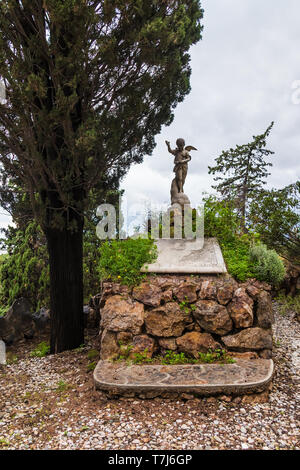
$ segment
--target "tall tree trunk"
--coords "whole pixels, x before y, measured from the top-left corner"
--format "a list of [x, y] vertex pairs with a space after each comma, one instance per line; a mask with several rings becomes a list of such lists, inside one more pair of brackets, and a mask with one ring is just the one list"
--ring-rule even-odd
[[50, 273], [50, 299], [51, 321], [51, 353], [58, 353], [66, 350], [70, 350], [78, 347], [84, 343], [83, 289], [83, 220], [77, 216], [78, 230], [73, 232], [65, 228], [61, 230], [49, 228], [46, 231], [46, 235], [49, 255]]

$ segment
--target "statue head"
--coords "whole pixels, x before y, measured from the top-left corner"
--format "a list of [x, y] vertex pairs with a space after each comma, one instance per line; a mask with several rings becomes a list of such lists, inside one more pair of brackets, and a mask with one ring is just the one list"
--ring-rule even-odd
[[178, 140], [177, 138], [176, 144], [179, 149], [179, 150], [183, 150], [185, 146], [185, 140], [183, 138], [179, 138]]

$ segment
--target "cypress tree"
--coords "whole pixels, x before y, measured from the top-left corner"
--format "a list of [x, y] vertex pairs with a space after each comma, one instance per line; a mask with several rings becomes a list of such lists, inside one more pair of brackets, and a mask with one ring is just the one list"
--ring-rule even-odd
[[7, 102], [0, 104], [0, 162], [7, 176], [17, 181], [28, 195], [32, 209], [46, 236], [49, 255], [51, 311], [51, 353], [78, 347], [83, 341], [82, 242], [84, 215], [90, 191], [97, 187], [111, 184], [116, 187], [119, 180], [125, 175], [131, 164], [142, 162], [143, 156], [151, 154], [155, 146], [154, 139], [164, 125], [169, 125], [173, 118], [173, 110], [190, 90], [190, 46], [200, 40], [202, 12], [199, 0], [81, 0], [2, 0], [0, 4], [0, 78], [5, 84]]

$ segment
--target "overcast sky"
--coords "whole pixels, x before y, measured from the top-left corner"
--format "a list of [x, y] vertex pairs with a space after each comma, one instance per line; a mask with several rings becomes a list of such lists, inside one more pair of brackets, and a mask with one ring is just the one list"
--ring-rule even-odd
[[208, 175], [208, 165], [212, 165], [221, 152], [238, 144], [248, 143], [253, 136], [264, 132], [271, 122], [275, 120], [275, 125], [269, 138], [268, 147], [274, 151], [272, 175], [269, 179], [269, 186], [280, 187], [296, 181], [300, 173], [299, 149], [300, 145], [300, 104], [293, 104], [292, 97], [295, 92], [292, 88], [293, 83], [298, 80], [300, 90], [300, 30], [299, 26], [300, 10], [300, 0], [287, 0], [283, 2], [276, 0], [203, 0], [202, 5], [205, 11], [203, 38], [192, 50], [192, 90], [184, 102], [177, 107], [173, 124], [164, 128], [161, 135], [156, 138], [157, 146], [152, 156], [146, 157], [143, 164], [133, 166], [122, 185], [130, 202], [145, 198], [160, 202], [168, 202], [173, 166], [172, 156], [166, 151], [165, 140], [170, 140], [173, 148], [178, 137], [185, 137], [186, 143], [196, 147], [199, 152], [193, 152], [185, 187], [185, 191], [195, 205], [201, 200], [202, 191], [211, 192], [212, 177]]
[[[191, 51], [192, 61], [192, 90], [184, 102], [177, 107], [174, 121], [170, 127], [165, 127], [156, 140], [158, 145], [151, 156], [146, 157], [143, 164], [133, 166], [122, 184], [130, 203], [148, 199], [161, 203], [168, 202], [173, 166], [172, 156], [168, 153], [164, 142], [169, 139], [173, 148], [178, 137], [184, 137], [187, 144], [197, 147], [198, 152], [193, 152], [185, 189], [193, 204], [199, 204], [203, 191], [211, 192], [212, 179], [208, 174], [208, 167], [222, 151], [239, 144], [248, 143], [254, 135], [264, 132], [272, 120], [276, 122], [268, 141], [268, 147], [274, 151], [272, 172], [267, 185], [280, 188], [299, 179], [300, 169], [299, 149], [300, 143], [300, 30], [299, 26], [300, 10], [299, 0], [223, 0], [201, 0], [205, 12], [203, 38]], [[0, 225], [5, 226], [9, 220], [1, 210]], [[299, 90], [292, 89], [298, 82]]]

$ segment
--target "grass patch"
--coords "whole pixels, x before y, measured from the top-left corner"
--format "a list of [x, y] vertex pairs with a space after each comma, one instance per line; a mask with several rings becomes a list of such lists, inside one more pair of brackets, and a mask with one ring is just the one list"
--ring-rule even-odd
[[87, 366], [87, 372], [91, 372], [95, 370], [97, 363], [96, 361], [92, 361], [94, 362], [90, 362]]
[[8, 353], [7, 351], [6, 358], [6, 364], [9, 365], [16, 364], [18, 362], [18, 358], [16, 354], [13, 354], [13, 353], [9, 351]]
[[298, 317], [300, 314], [300, 294], [296, 295], [295, 297], [289, 296], [287, 296], [281, 293], [277, 296], [275, 300], [276, 300], [278, 307], [279, 313], [283, 316], [290, 312], [294, 312]]
[[93, 349], [89, 351], [87, 355], [88, 359], [91, 360], [95, 359], [99, 357], [99, 351]]
[[71, 385], [67, 384], [65, 381], [61, 380], [60, 380], [57, 385], [56, 391], [60, 393], [62, 393], [66, 391], [71, 388]]
[[30, 357], [36, 357], [40, 358], [44, 357], [49, 354], [50, 350], [50, 346], [49, 344], [45, 342], [42, 342], [37, 345], [37, 347], [30, 353]]
[[206, 353], [199, 352], [197, 358], [193, 358], [186, 355], [182, 352], [178, 353], [170, 350], [166, 351], [165, 356], [154, 356], [153, 358], [149, 358], [147, 349], [141, 353], [135, 353], [131, 354], [132, 347], [128, 346], [117, 358], [113, 359], [113, 362], [121, 362], [126, 361], [128, 365], [134, 364], [173, 365], [193, 364], [208, 363], [230, 364], [237, 362], [233, 358], [228, 356], [226, 351], [221, 349], [213, 350], [215, 351], [210, 350]]

